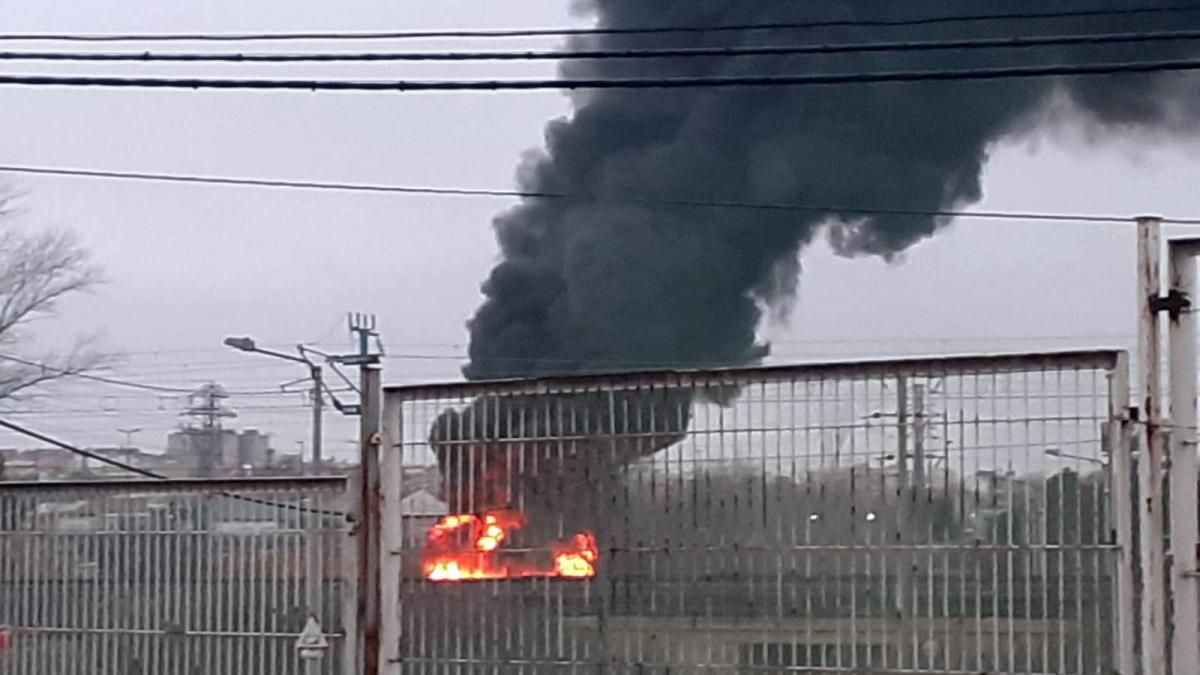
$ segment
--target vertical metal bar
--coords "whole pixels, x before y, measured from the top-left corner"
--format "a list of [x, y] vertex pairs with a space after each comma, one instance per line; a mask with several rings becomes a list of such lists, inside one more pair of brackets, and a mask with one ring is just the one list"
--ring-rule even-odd
[[401, 510], [403, 491], [403, 408], [400, 399], [390, 398], [383, 402], [381, 475], [382, 479], [381, 536], [381, 592], [380, 607], [381, 617], [380, 638], [383, 657], [382, 672], [398, 675], [402, 667], [399, 653], [402, 621], [400, 601], [400, 586], [405, 523]]
[[[1196, 586], [1197, 558], [1196, 551], [1200, 529], [1197, 511], [1198, 496], [1197, 492], [1197, 334], [1196, 317], [1188, 301], [1187, 306], [1171, 313], [1169, 326], [1170, 422], [1172, 426], [1171, 439], [1170, 486], [1171, 594], [1173, 605], [1171, 644], [1173, 669], [1177, 674], [1200, 664], [1200, 609]], [[1191, 240], [1170, 243], [1170, 292], [1182, 299], [1191, 299], [1196, 289], [1196, 255], [1200, 250], [1200, 241]]]
[[[300, 522], [305, 525], [304, 546], [305, 614], [314, 617], [321, 623], [323, 619], [323, 613], [321, 599], [321, 587], [324, 575], [320, 571], [320, 550], [321, 544], [320, 519], [313, 514], [301, 512]], [[311, 365], [310, 371], [313, 382], [312, 402], [311, 441], [311, 461], [306, 473], [317, 476], [321, 472], [323, 431], [322, 427], [323, 417], [322, 413], [323, 399], [322, 368], [318, 365]], [[314, 659], [308, 659], [304, 661], [307, 675], [318, 675], [321, 662]], [[317, 499], [301, 499], [298, 503], [308, 505], [310, 509]]]
[[[961, 601], [955, 603], [955, 614], [951, 613], [950, 592], [950, 579], [952, 571], [958, 569], [957, 563], [952, 567], [952, 561], [955, 557], [953, 548], [949, 547], [943, 551], [942, 560], [943, 577], [941, 586], [942, 600], [942, 619], [945, 627], [941, 632], [940, 637], [942, 644], [940, 668], [947, 670], [955, 668], [951, 656], [950, 632], [948, 628], [952, 619], [960, 613]], [[951, 407], [954, 401], [951, 397], [952, 380], [947, 372], [943, 373], [943, 406], [942, 429], [943, 455], [943, 491], [940, 497], [948, 504], [953, 504], [953, 490], [951, 482], [952, 471], [951, 466]], [[965, 476], [959, 475], [957, 480], [960, 485], [965, 481]], [[957, 521], [957, 527], [963, 526], [963, 520], [960, 516]], [[961, 505], [957, 512], [961, 513]]]
[[[912, 487], [908, 500], [911, 509], [905, 525], [913, 536], [910, 540], [912, 551], [907, 561], [908, 570], [911, 578], [919, 580], [914, 583], [911, 592], [911, 606], [909, 610], [909, 618], [916, 619], [919, 615], [919, 602], [921, 585], [919, 579], [921, 559], [920, 548], [929, 542], [924, 538], [925, 530], [926, 472], [925, 461], [925, 398], [926, 388], [923, 383], [913, 383], [912, 441], [913, 448]], [[913, 655], [912, 665], [916, 670], [921, 668], [921, 649], [919, 637], [920, 631], [913, 625], [911, 642]]]
[[[1033, 611], [1034, 603], [1033, 587], [1037, 578], [1044, 578], [1043, 567], [1037, 564], [1037, 559], [1046, 552], [1036, 550], [1045, 545], [1045, 537], [1034, 536], [1034, 530], [1043, 531], [1045, 519], [1041, 515], [1033, 516], [1035, 505], [1033, 489], [1027, 489], [1024, 496], [1023, 507], [1028, 519], [1033, 521], [1026, 525], [1026, 543], [1031, 545], [1025, 557], [1024, 599], [1025, 605], [1024, 619], [1032, 620], [1039, 617]], [[1046, 423], [1037, 424], [1037, 433], [1031, 418], [1033, 395], [1031, 373], [1023, 372], [1020, 379], [1021, 385], [1020, 411], [1024, 418], [1022, 429], [1022, 438], [1025, 443], [1025, 460], [1028, 466], [1030, 451], [1040, 455], [1046, 446]], [[1049, 639], [1049, 628], [1038, 631], [1031, 630], [1026, 632], [1023, 648], [1025, 653], [1024, 666], [1029, 673], [1044, 669], [1040, 660], [1035, 671], [1035, 654]], [[1039, 482], [1038, 491], [1041, 496], [1045, 494], [1044, 480]], [[1042, 496], [1035, 503], [1039, 505], [1045, 500]]]
[[[315, 499], [301, 499], [297, 500], [302, 510], [297, 516], [303, 530], [303, 539], [304, 565], [303, 570], [305, 598], [305, 621], [310, 616], [315, 618], [320, 622], [322, 618], [320, 595], [321, 576], [319, 563], [320, 531], [319, 533], [320, 522], [318, 517], [312, 513], [316, 503]], [[305, 670], [308, 675], [317, 675], [319, 671], [320, 661], [313, 659], [305, 659]], [[314, 435], [319, 432], [314, 430]]]
[[[276, 554], [272, 556], [267, 574], [269, 580], [270, 594], [267, 601], [272, 608], [281, 606], [287, 593], [285, 585], [287, 577], [287, 571], [290, 567], [290, 561], [283, 555]], [[284, 526], [276, 530], [271, 539], [271, 550], [276, 551], [287, 551], [291, 539], [285, 519]], [[284, 668], [291, 649], [282, 655], [280, 649], [269, 649], [268, 654], [268, 672]], [[272, 632], [281, 630], [280, 617], [275, 616], [269, 625]]]
[[[898, 477], [895, 542], [897, 546], [897, 578], [895, 586], [895, 601], [894, 609], [901, 626], [909, 615], [907, 604], [909, 557], [904, 547], [908, 540], [906, 533], [908, 515], [909, 481], [908, 436], [909, 431], [908, 410], [908, 379], [900, 375], [896, 380], [897, 392], [897, 454]], [[904, 642], [898, 642], [899, 657], [898, 666], [904, 667], [906, 660], [904, 656]], [[898, 634], [903, 635], [902, 629]]]
[[[341, 589], [340, 606], [343, 629], [343, 637], [341, 647], [341, 656], [340, 675], [358, 675], [360, 663], [358, 655], [358, 598], [357, 569], [358, 542], [356, 528], [350, 527], [346, 533], [340, 533], [340, 575]], [[351, 513], [361, 512], [353, 505], [362, 491], [356, 488], [360, 478], [350, 481], [340, 503]], [[278, 584], [273, 578], [271, 586], [275, 601], [277, 602]]]
[[[847, 646], [849, 658], [842, 657], [840, 664], [857, 670], [860, 665], [857, 658], [859, 633], [858, 618], [858, 551], [859, 541], [853, 540], [848, 552], [849, 564], [849, 625]], [[848, 383], [848, 412], [850, 422], [847, 426], [849, 449], [849, 498], [852, 504], [858, 502], [856, 467], [857, 459], [855, 438], [857, 434], [856, 423], [856, 378], [851, 378]], [[871, 529], [869, 524], [866, 528], [868, 538]], [[866, 514], [856, 514], [855, 518], [862, 518]]]
[[[983, 583], [984, 563], [992, 553], [986, 550], [978, 554], [970, 556], [973, 562], [973, 578], [968, 579], [968, 575], [964, 574], [961, 583], [963, 598], [973, 586], [973, 623], [974, 651], [969, 662], [969, 669], [984, 671], [990, 669], [986, 660], [983, 609], [984, 596], [983, 591], [988, 585]], [[972, 448], [981, 453], [985, 450], [981, 420], [983, 403], [980, 393], [984, 377], [977, 371], [972, 374], [972, 417], [969, 428], [972, 439]], [[983, 512], [986, 495], [982, 494], [980, 483], [987, 478], [980, 473], [980, 461], [978, 457], [972, 457], [975, 463], [975, 475], [973, 483], [973, 508], [980, 517], [976, 521], [976, 527], [985, 530], [976, 536], [978, 540], [991, 541], [991, 522]]]
[[364, 366], [361, 371], [362, 413], [360, 421], [360, 468], [361, 474], [359, 506], [355, 524], [358, 540], [358, 626], [363, 675], [381, 675], [380, 633], [381, 629], [381, 557], [382, 482], [380, 460], [381, 375], [378, 368]]
[[1165, 632], [1167, 589], [1164, 577], [1165, 562], [1163, 482], [1161, 477], [1163, 449], [1160, 431], [1160, 348], [1159, 319], [1155, 304], [1161, 292], [1161, 219], [1143, 216], [1137, 220], [1138, 248], [1138, 323], [1139, 353], [1137, 390], [1142, 419], [1139, 430], [1141, 456], [1138, 463], [1140, 489], [1139, 510], [1142, 587], [1142, 670], [1147, 674], [1165, 673], [1167, 644]]
[[[892, 632], [893, 624], [890, 620], [892, 590], [892, 586], [889, 582], [892, 556], [889, 556], [893, 519], [892, 515], [885, 515], [883, 526], [879, 528], [879, 535], [875, 541], [880, 551], [879, 560], [879, 631], [880, 667], [886, 669], [894, 662], [899, 662], [899, 656], [892, 654], [893, 650], [899, 651], [903, 643], [899, 643], [893, 648]], [[878, 480], [879, 497], [882, 504], [887, 504], [890, 485], [887, 456], [887, 442], [889, 437], [887, 425], [877, 425], [875, 445], [881, 449], [881, 463]], [[877, 386], [879, 391], [878, 412], [883, 413], [887, 411], [889, 403], [887, 377], [883, 376], [878, 379]]]

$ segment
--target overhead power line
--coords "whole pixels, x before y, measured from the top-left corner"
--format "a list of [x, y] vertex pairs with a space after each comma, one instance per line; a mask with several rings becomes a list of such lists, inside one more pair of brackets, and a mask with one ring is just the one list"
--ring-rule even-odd
[[113, 466], [143, 477], [156, 479], [167, 480], [166, 476], [117, 460], [113, 459], [101, 454], [80, 448], [0, 418], [0, 426], [9, 430], [57, 447], [82, 457]]
[[969, 81], [1196, 71], [1200, 69], [1200, 59], [1188, 59], [1081, 64], [1065, 64], [969, 69], [747, 76], [608, 78], [565, 78], [502, 80], [389, 80], [303, 79], [241, 79], [50, 75], [0, 75], [0, 85], [102, 88], [181, 89], [376, 92], [414, 93], [429, 92], [578, 90], [583, 89], [669, 89], [822, 86], [857, 84]]
[[[159, 480], [170, 483], [173, 479], [168, 476], [141, 468], [65, 442], [12, 422], [0, 418], [0, 427], [56, 447], [82, 457], [118, 468], [143, 477]], [[313, 508], [300, 505], [283, 503], [236, 494], [223, 490], [215, 493], [227, 498], [258, 505], [298, 512], [341, 517], [348, 514], [340, 511]]]
[[609, 49], [513, 51], [466, 51], [432, 52], [428, 51], [380, 52], [267, 53], [123, 52], [0, 51], [0, 61], [101, 62], [218, 62], [251, 63], [340, 62], [437, 62], [641, 59], [774, 56], [984, 49], [1023, 49], [1047, 46], [1103, 45], [1164, 42], [1186, 42], [1200, 39], [1200, 31], [1089, 34], [926, 41], [875, 42], [831, 44], [765, 45], [758, 46], [636, 49], [613, 50]]
[[348, 31], [337, 32], [243, 33], [156, 33], [122, 34], [15, 33], [0, 34], [0, 41], [117, 42], [212, 42], [283, 41], [444, 39], [556, 37], [622, 35], [701, 34], [732, 32], [801, 30], [827, 28], [875, 28], [908, 27], [945, 24], [1007, 21], [1131, 17], [1195, 13], [1200, 12], [1200, 6], [1185, 4], [1165, 7], [1133, 7], [1071, 11], [1016, 12], [984, 14], [949, 14], [902, 18], [865, 19], [861, 18], [784, 22], [713, 25], [688, 25], [633, 27], [473, 29], [414, 30], [356, 32]]
[[[442, 187], [271, 179], [50, 167], [39, 167], [20, 165], [0, 165], [0, 173], [168, 183], [346, 192], [465, 197], [516, 198], [629, 204], [644, 206], [731, 209], [815, 213], [837, 213], [870, 216], [879, 215], [936, 217], [995, 220], [1018, 220], [1087, 223], [1131, 224], [1135, 217], [1118, 215], [996, 211], [893, 209], [882, 207], [738, 201], [639, 198], [635, 197], [615, 197], [539, 191]], [[1163, 222], [1175, 224], [1200, 225], [1200, 218], [1164, 218]]]
[[[642, 360], [618, 359], [569, 358], [489, 355], [473, 357], [469, 353], [446, 354], [399, 353], [386, 355], [385, 359], [403, 361], [464, 362], [506, 364], [530, 364], [589, 365], [623, 369], [698, 368], [709, 368], [714, 366], [714, 361], [695, 360], [649, 359]], [[803, 359], [813, 355], [801, 353], [771, 353], [773, 359]], [[1049, 341], [1053, 338], [999, 338], [987, 341], [994, 344], [1008, 343], [1018, 340], [1040, 340]], [[951, 339], [931, 341], [944, 346], [967, 343], [972, 341]], [[808, 344], [835, 344], [836, 341], [814, 342]], [[1120, 340], [1133, 338], [1106, 337], [1105, 340]], [[1071, 337], [1076, 341], [1086, 341], [1088, 337]], [[861, 349], [857, 353], [878, 353], [879, 350], [865, 351]], [[881, 346], [889, 343], [882, 339], [874, 342]], [[771, 342], [771, 346], [789, 344], [785, 342]], [[899, 340], [898, 344], [908, 344], [903, 340]], [[802, 340], [790, 344], [803, 344]]]
[[[46, 371], [58, 373], [65, 377], [90, 381], [121, 387], [161, 393], [178, 394], [190, 394], [195, 392], [196, 388], [183, 388], [143, 383], [101, 376], [88, 373], [80, 373], [67, 370], [47, 364], [26, 359], [13, 355], [0, 353], [0, 359], [16, 363]], [[262, 395], [275, 394], [281, 392], [241, 391], [230, 391], [229, 395]]]
[[77, 373], [52, 366], [48, 364], [36, 362], [12, 355], [6, 354], [0, 354], [0, 360], [13, 362], [51, 372], [55, 372], [64, 376], [118, 386], [162, 393], [192, 393], [195, 389], [185, 389], [147, 384], [110, 378], [86, 373]]
[[[137, 416], [143, 419], [160, 419], [165, 416], [177, 417], [179, 411], [145, 406], [119, 406], [111, 408], [89, 408], [85, 407], [63, 408], [31, 408], [3, 409], [3, 414], [13, 416], [71, 417], [110, 418], [114, 416]], [[238, 413], [253, 412], [290, 413], [311, 415], [311, 406], [307, 404], [290, 405], [258, 406], [240, 406], [236, 409]]]

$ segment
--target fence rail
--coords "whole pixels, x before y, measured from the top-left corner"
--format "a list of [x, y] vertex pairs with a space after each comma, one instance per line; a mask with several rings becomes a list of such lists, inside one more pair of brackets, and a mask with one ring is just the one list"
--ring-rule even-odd
[[[1113, 484], [1106, 442], [1125, 379], [1123, 354], [1102, 351], [840, 363], [682, 373], [646, 373], [502, 382], [411, 386], [388, 389], [385, 410], [390, 449], [402, 455], [384, 481], [402, 481], [401, 465], [437, 466], [443, 478], [441, 497], [451, 518], [420, 536], [405, 532], [391, 558], [400, 566], [397, 668], [406, 673], [658, 672], [987, 673], [1105, 673], [1113, 671], [1118, 549], [1110, 506]], [[594, 552], [577, 547], [580, 533], [594, 538]]]
[[[266, 479], [44, 483], [0, 483], [0, 626], [10, 635], [0, 653], [0, 672], [17, 675], [194, 675], [214, 673], [279, 675], [338, 672], [344, 642], [342, 556], [345, 536], [345, 480], [341, 478]], [[302, 663], [294, 645], [310, 614], [316, 617], [331, 646], [323, 660]]]

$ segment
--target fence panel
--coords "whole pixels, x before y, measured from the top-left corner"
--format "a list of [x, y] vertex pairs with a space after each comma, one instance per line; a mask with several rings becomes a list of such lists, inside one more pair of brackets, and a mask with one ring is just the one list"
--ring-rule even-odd
[[[0, 626], [10, 637], [0, 648], [0, 672], [15, 675], [256, 675], [331, 674], [337, 672], [343, 647], [341, 554], [345, 537], [344, 478], [292, 480], [148, 481], [0, 484]], [[310, 614], [316, 617], [331, 647], [321, 659], [301, 660], [294, 645]]]
[[438, 466], [447, 514], [422, 537], [402, 536], [398, 668], [403, 673], [779, 673], [1108, 673], [1114, 670], [1116, 552], [1104, 431], [1110, 420], [1110, 381], [1125, 362], [1115, 351], [812, 365], [707, 372], [618, 375], [489, 384], [420, 385], [387, 390], [406, 474], [421, 466]]

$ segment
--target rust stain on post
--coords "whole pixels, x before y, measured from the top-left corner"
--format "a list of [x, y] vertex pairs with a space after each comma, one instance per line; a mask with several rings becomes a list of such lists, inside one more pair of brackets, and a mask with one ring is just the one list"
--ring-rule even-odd
[[1141, 523], [1140, 547], [1143, 558], [1144, 593], [1142, 597], [1143, 671], [1149, 673], [1165, 672], [1167, 647], [1165, 606], [1167, 589], [1161, 570], [1165, 569], [1166, 556], [1162, 518], [1158, 516], [1162, 502], [1162, 434], [1159, 428], [1161, 397], [1160, 371], [1161, 365], [1160, 338], [1158, 314], [1161, 309], [1161, 219], [1156, 217], [1137, 218], [1138, 252], [1138, 398], [1142, 405], [1141, 461], [1138, 468], [1140, 487], [1144, 496]]
[[382, 512], [382, 492], [379, 451], [380, 447], [380, 371], [374, 368], [363, 368], [362, 375], [363, 406], [360, 431], [361, 437], [360, 521], [356, 523], [359, 545], [358, 568], [358, 617], [364, 675], [378, 675], [381, 671], [380, 653], [381, 611], [380, 607], [381, 593], [380, 555]]

